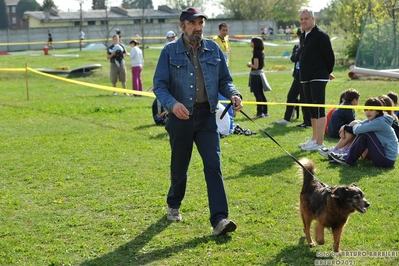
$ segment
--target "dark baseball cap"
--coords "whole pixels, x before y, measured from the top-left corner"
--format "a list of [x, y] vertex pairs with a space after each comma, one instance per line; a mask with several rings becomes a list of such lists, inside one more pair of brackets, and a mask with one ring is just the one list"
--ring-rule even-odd
[[180, 16], [180, 21], [189, 20], [187, 21], [192, 21], [196, 18], [201, 16], [205, 18], [206, 19], [208, 19], [208, 17], [200, 10], [196, 8], [188, 8], [184, 10], [183, 10]]

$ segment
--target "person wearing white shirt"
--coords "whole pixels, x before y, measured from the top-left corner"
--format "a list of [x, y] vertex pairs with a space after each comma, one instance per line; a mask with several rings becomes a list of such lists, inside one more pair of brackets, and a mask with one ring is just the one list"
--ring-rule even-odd
[[[130, 53], [131, 68], [132, 74], [132, 86], [134, 91], [142, 91], [142, 83], [141, 72], [143, 67], [144, 61], [143, 57], [142, 50], [138, 47], [139, 43], [137, 40], [131, 40], [130, 42], [131, 48], [132, 46]], [[133, 94], [135, 95], [133, 96], [141, 96], [139, 95]]]
[[83, 41], [85, 38], [85, 34], [83, 30], [80, 30], [79, 33], [79, 39]]
[[83, 47], [84, 45], [83, 40], [84, 42], [85, 37], [85, 34], [83, 30], [80, 30], [79, 33], [79, 37], [78, 35], [80, 43], [80, 47]]

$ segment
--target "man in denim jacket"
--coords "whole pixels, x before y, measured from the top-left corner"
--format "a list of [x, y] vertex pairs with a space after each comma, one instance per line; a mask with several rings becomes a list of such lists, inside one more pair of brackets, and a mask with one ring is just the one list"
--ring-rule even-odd
[[236, 229], [235, 223], [228, 219], [228, 205], [221, 172], [219, 135], [217, 128], [215, 112], [217, 108], [218, 92], [232, 101], [235, 111], [242, 110], [241, 96], [232, 83], [232, 78], [228, 69], [223, 53], [217, 44], [211, 40], [202, 37], [204, 27], [207, 16], [195, 8], [187, 8], [181, 12], [179, 26], [183, 33], [181, 37], [165, 46], [161, 53], [153, 79], [154, 89], [156, 96], [169, 113], [169, 119], [166, 126], [170, 139], [171, 153], [171, 184], [167, 198], [168, 209], [167, 218], [173, 221], [181, 221], [180, 206], [185, 194], [186, 188], [188, 167], [190, 162], [194, 141], [203, 161], [205, 177], [207, 185], [210, 214], [210, 221], [214, 229], [214, 235], [223, 235]]

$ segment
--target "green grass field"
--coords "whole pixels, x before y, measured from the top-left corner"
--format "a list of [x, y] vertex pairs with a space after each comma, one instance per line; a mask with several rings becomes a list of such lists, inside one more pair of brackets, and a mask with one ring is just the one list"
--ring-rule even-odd
[[[187, 192], [181, 208], [183, 222], [171, 223], [166, 220], [166, 195], [169, 185], [169, 147], [168, 136], [164, 128], [154, 125], [151, 112], [152, 97], [111, 96], [113, 92], [70, 83], [28, 72], [29, 100], [27, 98], [25, 72], [0, 71], [0, 159], [1, 163], [0, 198], [0, 265], [263, 265], [316, 265], [320, 262], [344, 265], [398, 265], [399, 226], [398, 181], [398, 165], [393, 169], [374, 168], [368, 161], [360, 161], [356, 167], [331, 166], [326, 159], [318, 154], [301, 151], [296, 145], [311, 134], [310, 129], [295, 128], [301, 119], [286, 126], [276, 125], [275, 121], [282, 118], [286, 107], [272, 104], [269, 108], [270, 118], [255, 121], [297, 158], [308, 157], [318, 165], [318, 179], [330, 185], [356, 183], [362, 188], [371, 204], [366, 214], [353, 214], [344, 230], [341, 245], [342, 250], [349, 253], [343, 257], [332, 257], [332, 241], [330, 232], [326, 230], [326, 244], [310, 249], [306, 246], [298, 207], [301, 179], [294, 161], [279, 147], [241, 114], [236, 115], [235, 123], [258, 134], [250, 136], [234, 135], [221, 139], [223, 171], [230, 209], [230, 216], [238, 225], [237, 231], [226, 237], [214, 237], [208, 220], [209, 214], [201, 159], [195, 149], [190, 167]], [[102, 64], [103, 68], [86, 77], [76, 78], [72, 80], [109, 86], [109, 65], [104, 51], [83, 51], [51, 50], [50, 54], [79, 54], [78, 58], [42, 56], [43, 52], [18, 53], [0, 58], [0, 68], [24, 68], [26, 63], [31, 68], [75, 67], [90, 64]], [[336, 79], [327, 85], [327, 104], [337, 104], [341, 92], [349, 87], [361, 91], [361, 104], [369, 97], [397, 90], [397, 80], [370, 78], [355, 80], [348, 79], [348, 66], [337, 66], [334, 72]], [[284, 103], [292, 81], [291, 72], [292, 64], [288, 58], [279, 57], [286, 51], [291, 51], [293, 45], [275, 41], [282, 46], [266, 48], [266, 55], [277, 57], [266, 59], [266, 69], [276, 65], [288, 67], [287, 71], [268, 72], [267, 76], [273, 90], [266, 95], [270, 103]], [[248, 68], [244, 65], [251, 59], [251, 50], [248, 44], [233, 43], [231, 69], [235, 84], [242, 94], [245, 101], [255, 101], [248, 87]], [[143, 72], [144, 89], [149, 89], [160, 49], [145, 49], [145, 64]], [[255, 114], [255, 105], [246, 104], [243, 111], [251, 116]], [[325, 138], [326, 147], [336, 143], [335, 139]], [[363, 111], [357, 110], [357, 118], [364, 119]], [[130, 77], [127, 88], [131, 88]], [[392, 252], [387, 254], [374, 252]]]

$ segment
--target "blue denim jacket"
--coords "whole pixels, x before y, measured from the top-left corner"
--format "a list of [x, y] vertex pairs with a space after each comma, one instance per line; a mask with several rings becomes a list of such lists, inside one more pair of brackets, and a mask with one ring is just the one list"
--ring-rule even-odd
[[[195, 98], [195, 70], [188, 53], [185, 48], [183, 42], [183, 36], [165, 46], [162, 51], [157, 65], [153, 80], [154, 88], [154, 92], [157, 98], [168, 111], [172, 112], [173, 106], [178, 102], [182, 103], [192, 115]], [[221, 50], [217, 44], [211, 40], [203, 38], [199, 60], [203, 72], [205, 87], [207, 94], [211, 112], [214, 113], [217, 108], [218, 98], [218, 93], [229, 99], [234, 95], [240, 95], [232, 83], [232, 79], [223, 54]]]

